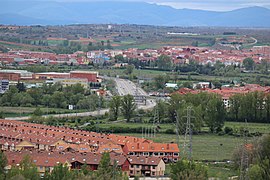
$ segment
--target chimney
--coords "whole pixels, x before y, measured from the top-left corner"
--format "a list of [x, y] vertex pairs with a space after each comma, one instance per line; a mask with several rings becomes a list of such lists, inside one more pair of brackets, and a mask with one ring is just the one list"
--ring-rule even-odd
[[139, 143], [137, 143], [137, 149], [141, 148], [140, 147]]
[[169, 144], [167, 144], [167, 150], [169, 150]]

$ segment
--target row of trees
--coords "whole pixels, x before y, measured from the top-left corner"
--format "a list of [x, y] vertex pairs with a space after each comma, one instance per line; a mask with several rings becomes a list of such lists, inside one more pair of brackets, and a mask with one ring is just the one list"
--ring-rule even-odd
[[164, 123], [171, 123], [176, 122], [176, 118], [179, 118], [182, 126], [186, 121], [187, 107], [191, 107], [192, 111], [191, 114], [192, 118], [192, 122], [195, 130], [199, 131], [202, 126], [208, 126], [211, 132], [219, 132], [223, 126], [225, 120], [234, 121], [243, 121], [248, 120], [248, 122], [261, 122], [268, 123], [270, 119], [270, 94], [266, 95], [260, 92], [252, 92], [254, 93], [240, 94], [235, 95], [230, 98], [230, 106], [227, 110], [225, 107], [222, 99], [219, 95], [211, 93], [187, 94], [185, 95], [173, 94], [168, 102], [163, 101], [159, 101], [156, 106], [154, 111], [156, 111], [159, 122]]
[[231, 97], [230, 100], [230, 107], [228, 112], [227, 113], [227, 119], [233, 121], [240, 121], [245, 122], [243, 121], [248, 120], [248, 122], [260, 122], [269, 123], [270, 121], [270, 94], [266, 94], [262, 92], [251, 92], [253, 93], [241, 94], [237, 94]]
[[[82, 109], [95, 110], [99, 105], [99, 97], [95, 94], [91, 94], [89, 90], [85, 90], [83, 86], [79, 84], [64, 87], [60, 84], [57, 83], [53, 85], [43, 84], [42, 88], [33, 88], [26, 90], [23, 84], [19, 84], [16, 86], [10, 86], [9, 90], [0, 97], [0, 101], [2, 106], [24, 106], [28, 107], [37, 106], [41, 106], [55, 108], [67, 108], [68, 105], [76, 105], [76, 109]], [[104, 106], [104, 101], [101, 97], [100, 101], [101, 107]]]

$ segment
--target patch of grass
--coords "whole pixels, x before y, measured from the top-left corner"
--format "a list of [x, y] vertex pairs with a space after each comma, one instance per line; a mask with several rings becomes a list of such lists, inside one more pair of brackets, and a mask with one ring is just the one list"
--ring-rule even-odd
[[230, 177], [237, 176], [239, 175], [239, 172], [226, 164], [208, 164], [208, 177], [213, 177], [218, 178], [222, 180], [226, 180]]
[[[242, 142], [242, 138], [240, 137], [226, 136], [220, 136], [213, 134], [203, 134], [201, 135], [194, 135], [192, 140], [193, 150], [192, 156], [194, 160], [202, 161], [200, 160], [217, 161], [229, 160], [232, 158], [232, 154], [235, 148], [239, 146]], [[178, 139], [176, 135], [172, 134], [156, 134], [156, 137], [152, 138], [147, 137], [145, 138], [150, 139], [156, 142], [164, 143], [177, 142]], [[180, 150], [182, 154], [183, 152], [183, 148], [182, 148], [184, 140], [184, 139], [183, 135], [180, 139]], [[123, 135], [139, 137], [142, 137], [142, 134], [136, 134], [124, 133], [126, 134], [121, 134]], [[252, 140], [251, 137], [250, 140]]]
[[[261, 133], [270, 133], [270, 124], [262, 123], [247, 123], [247, 127], [250, 133], [260, 132]], [[245, 127], [245, 123], [243, 122], [225, 122], [224, 128], [225, 126], [233, 128], [234, 132], [236, 130], [238, 130], [238, 132], [241, 127]]]

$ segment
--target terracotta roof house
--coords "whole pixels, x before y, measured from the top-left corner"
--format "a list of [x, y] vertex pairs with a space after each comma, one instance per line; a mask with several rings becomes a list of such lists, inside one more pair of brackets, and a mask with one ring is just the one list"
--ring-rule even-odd
[[158, 157], [150, 156], [151, 157], [139, 156], [130, 156], [129, 155], [128, 160], [130, 164], [129, 169], [129, 175], [132, 176], [146, 176], [153, 177], [160, 176], [164, 176], [165, 168], [165, 164], [162, 158]]

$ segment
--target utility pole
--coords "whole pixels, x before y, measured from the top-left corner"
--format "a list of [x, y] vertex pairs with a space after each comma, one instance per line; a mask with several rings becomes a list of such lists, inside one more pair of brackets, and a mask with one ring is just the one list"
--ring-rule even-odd
[[245, 125], [243, 134], [243, 138], [242, 153], [241, 158], [240, 175], [240, 180], [247, 180], [249, 179], [248, 174], [248, 170], [249, 164], [248, 160], [249, 160], [247, 149], [248, 140], [247, 137], [248, 135], [247, 120], [245, 120]]

